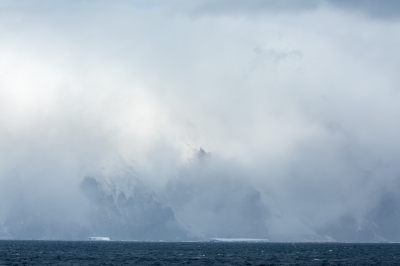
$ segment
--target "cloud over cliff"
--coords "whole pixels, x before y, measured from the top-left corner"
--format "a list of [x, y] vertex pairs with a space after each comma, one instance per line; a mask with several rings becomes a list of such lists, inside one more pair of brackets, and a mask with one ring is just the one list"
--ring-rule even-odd
[[[84, 223], [91, 203], [79, 187], [86, 176], [118, 176], [121, 160], [131, 167], [149, 190], [158, 195], [157, 204], [173, 210], [178, 224], [192, 227], [195, 236], [227, 234], [223, 229], [230, 217], [236, 217], [231, 229], [242, 228], [241, 234], [290, 235], [341, 235], [329, 225], [344, 223], [355, 230], [369, 231], [361, 240], [372, 239], [371, 231], [386, 237], [398, 234], [393, 225], [397, 219], [400, 142], [399, 49], [399, 5], [392, 1], [352, 1], [220, 1], [178, 1], [52, 2], [4, 1], [0, 6], [0, 219], [4, 225], [9, 214], [22, 198], [27, 209], [39, 216]], [[193, 162], [200, 147], [212, 155], [206, 163]], [[390, 229], [372, 229], [370, 221]], [[183, 191], [191, 191], [187, 199]]]

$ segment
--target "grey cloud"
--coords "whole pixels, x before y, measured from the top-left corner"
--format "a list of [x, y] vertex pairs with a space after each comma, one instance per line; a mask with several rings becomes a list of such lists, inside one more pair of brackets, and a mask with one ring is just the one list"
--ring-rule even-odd
[[400, 5], [399, 1], [393, 0], [384, 0], [380, 1], [374, 0], [356, 0], [352, 1], [340, 0], [328, 0], [328, 3], [336, 7], [350, 11], [361, 13], [373, 18], [388, 20], [396, 19], [400, 18]]
[[260, 0], [240, 1], [230, 1], [226, 0], [210, 1], [205, 0], [203, 1], [196, 1], [189, 5], [186, 5], [187, 10], [192, 14], [203, 15], [207, 14], [214, 15], [223, 15], [248, 16], [261, 14], [298, 13], [314, 11], [326, 5], [351, 12], [356, 12], [372, 18], [387, 20], [397, 19], [400, 14], [400, 5], [398, 1], [394, 0], [385, 0], [381, 1], [373, 0], [357, 0], [353, 1], [339, 0], [312, 0], [302, 1], [284, 0], [280, 1], [276, 0], [268, 0], [264, 1]]
[[227, 0], [209, 1], [195, 1], [191, 4], [186, 6], [192, 14], [210, 14], [219, 15], [217, 14], [234, 15], [257, 14], [263, 13], [286, 12], [299, 12], [311, 10], [318, 8], [319, 4], [318, 0], [295, 1], [291, 0], [269, 0], [265, 1], [261, 0], [239, 1], [237, 0], [231, 1]]

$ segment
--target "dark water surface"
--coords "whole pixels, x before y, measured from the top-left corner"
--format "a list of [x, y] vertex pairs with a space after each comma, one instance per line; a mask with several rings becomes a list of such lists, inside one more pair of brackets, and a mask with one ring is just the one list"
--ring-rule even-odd
[[56, 241], [0, 241], [0, 265], [400, 265], [400, 244], [310, 244], [298, 243], [294, 244], [284, 243], [210, 243], [206, 242], [184, 243], [125, 242], [88, 242]]

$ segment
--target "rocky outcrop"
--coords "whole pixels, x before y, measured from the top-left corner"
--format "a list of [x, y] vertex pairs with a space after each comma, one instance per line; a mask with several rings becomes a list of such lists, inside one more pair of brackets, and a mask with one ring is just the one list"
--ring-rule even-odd
[[186, 239], [186, 234], [184, 229], [177, 221], [171, 208], [162, 204], [155, 199], [155, 194], [148, 189], [143, 183], [136, 179], [131, 180], [134, 184], [129, 191], [118, 190], [116, 187], [110, 187], [110, 184], [102, 183], [91, 177], [86, 177], [81, 185], [82, 191], [86, 194], [90, 201], [90, 209], [88, 212], [88, 220], [90, 225], [90, 229], [93, 235], [109, 236], [114, 239], [147, 240], [168, 240], [170, 241]]

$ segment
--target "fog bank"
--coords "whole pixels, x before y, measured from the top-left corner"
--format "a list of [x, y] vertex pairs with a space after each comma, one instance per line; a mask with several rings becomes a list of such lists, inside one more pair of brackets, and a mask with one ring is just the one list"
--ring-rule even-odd
[[[300, 4], [289, 1], [222, 1], [176, 1], [54, 2], [2, 1], [0, 8], [0, 238], [57, 238], [80, 239], [103, 233], [119, 239], [203, 240], [212, 237], [257, 237], [280, 241], [400, 241], [400, 233], [396, 225], [400, 218], [398, 186], [400, 171], [397, 161], [400, 153], [399, 43], [399, 6], [392, 1], [382, 1], [378, 9], [372, 1], [304, 1]], [[98, 225], [91, 217], [104, 222]], [[27, 220], [35, 222], [24, 227]]]

